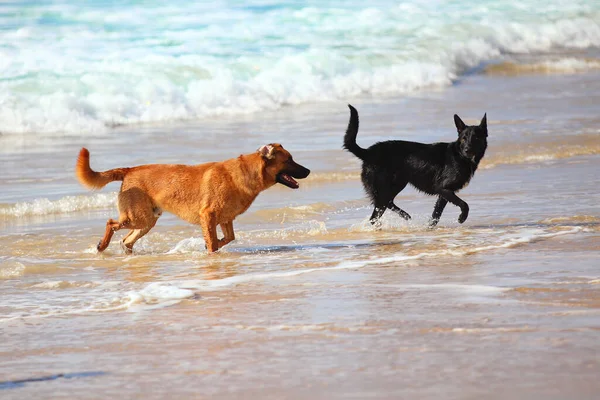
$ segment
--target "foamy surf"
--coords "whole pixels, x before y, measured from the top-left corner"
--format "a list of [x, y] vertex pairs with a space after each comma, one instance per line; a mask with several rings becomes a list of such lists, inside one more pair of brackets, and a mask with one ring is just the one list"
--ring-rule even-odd
[[[146, 4], [141, 11], [136, 3], [122, 4], [119, 12], [125, 15], [109, 21], [104, 13], [82, 3], [56, 2], [52, 4], [6, 4], [2, 20], [8, 28], [0, 33], [0, 117], [3, 132], [55, 135], [88, 135], [108, 132], [115, 126], [252, 113], [296, 104], [343, 100], [362, 95], [398, 94], [449, 86], [468, 70], [488, 61], [502, 59], [505, 54], [526, 54], [550, 52], [559, 49], [586, 49], [600, 46], [599, 5], [594, 2], [547, 1], [543, 7], [514, 0], [502, 0], [487, 8], [489, 19], [478, 19], [479, 4], [469, 0], [454, 4], [419, 2], [398, 3], [387, 1], [367, 5], [363, 2], [349, 1], [343, 3], [302, 5], [274, 2], [267, 11], [259, 3], [243, 8], [227, 4], [191, 3], [175, 0], [166, 8], [161, 4]], [[563, 69], [580, 67], [576, 62], [562, 62], [545, 68]], [[94, 51], [89, 51], [89, 43], [94, 43]]]
[[99, 193], [87, 196], [66, 196], [57, 200], [52, 200], [45, 198], [36, 199], [30, 202], [24, 202], [11, 205], [6, 205], [0, 206], [0, 216], [7, 218], [18, 218], [32, 216], [39, 216], [55, 214], [63, 214], [95, 209], [102, 209], [115, 207], [116, 203], [117, 193]]
[[[31, 293], [27, 299], [15, 299], [9, 304], [4, 305], [9, 306], [12, 310], [7, 313], [0, 313], [0, 323], [4, 323], [17, 320], [22, 320], [91, 314], [121, 311], [126, 311], [136, 304], [137, 298], [116, 292], [108, 293], [99, 289], [92, 292], [79, 292], [76, 294], [70, 294], [66, 296], [56, 295], [52, 296], [46, 295], [43, 301]], [[32, 289], [42, 291], [42, 289], [52, 290], [73, 288], [70, 284], [53, 283], [49, 284], [41, 283], [38, 287]], [[71, 296], [77, 296], [77, 301]], [[81, 289], [81, 286], [75, 286]]]

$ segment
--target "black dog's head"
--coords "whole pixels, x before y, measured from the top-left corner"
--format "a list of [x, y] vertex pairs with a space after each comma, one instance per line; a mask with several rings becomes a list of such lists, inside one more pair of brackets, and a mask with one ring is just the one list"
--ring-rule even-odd
[[455, 114], [454, 119], [459, 136], [457, 141], [461, 155], [476, 164], [483, 158], [487, 145], [487, 139], [488, 135], [486, 113], [478, 126], [468, 126], [461, 120], [459, 116]]
[[266, 162], [265, 167], [265, 172], [272, 180], [273, 184], [279, 183], [296, 190], [299, 186], [294, 178], [299, 179], [305, 178], [310, 174], [310, 170], [297, 163], [293, 160], [292, 155], [279, 144], [273, 143], [261, 147], [257, 150]]

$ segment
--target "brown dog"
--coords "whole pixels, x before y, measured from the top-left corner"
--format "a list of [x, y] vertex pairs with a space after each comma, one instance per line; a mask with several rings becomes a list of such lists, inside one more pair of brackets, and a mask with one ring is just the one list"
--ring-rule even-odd
[[[100, 251], [106, 250], [115, 231], [125, 228], [130, 230], [121, 243], [129, 254], [135, 242], [151, 230], [164, 210], [170, 212], [191, 223], [201, 226], [208, 251], [213, 252], [234, 240], [233, 220], [248, 209], [259, 193], [278, 182], [295, 190], [300, 186], [293, 178], [301, 179], [309, 176], [310, 170], [294, 162], [291, 154], [279, 144], [269, 144], [262, 147], [255, 152], [221, 162], [214, 162], [197, 165], [151, 164], [128, 168], [119, 168], [101, 172], [94, 172], [90, 167], [88, 149], [81, 148], [75, 170], [79, 182], [89, 188], [98, 189], [113, 181], [123, 181], [118, 197], [119, 220], [115, 222], [112, 218], [107, 221], [105, 235], [96, 248]], [[223, 239], [217, 239], [217, 225], [220, 225], [224, 235]]]

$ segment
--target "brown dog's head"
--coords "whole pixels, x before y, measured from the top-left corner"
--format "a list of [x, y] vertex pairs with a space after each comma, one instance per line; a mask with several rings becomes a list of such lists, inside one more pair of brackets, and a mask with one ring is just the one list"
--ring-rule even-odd
[[259, 154], [261, 155], [266, 162], [265, 173], [274, 180], [274, 182], [282, 184], [293, 189], [300, 188], [294, 178], [299, 179], [305, 178], [309, 175], [310, 170], [294, 162], [292, 155], [279, 144], [274, 143], [272, 144], [265, 145], [258, 149]]

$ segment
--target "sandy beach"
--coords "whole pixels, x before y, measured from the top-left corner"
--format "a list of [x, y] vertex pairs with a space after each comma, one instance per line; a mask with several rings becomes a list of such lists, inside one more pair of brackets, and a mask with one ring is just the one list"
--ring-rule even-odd
[[[58, 398], [249, 398], [274, 399], [395, 398], [454, 399], [497, 398], [594, 399], [600, 389], [598, 347], [600, 328], [600, 177], [600, 116], [600, 74], [594, 71], [504, 74], [483, 71], [466, 76], [448, 89], [423, 91], [401, 97], [364, 97], [351, 100], [361, 113], [360, 145], [393, 138], [430, 142], [454, 140], [453, 113], [472, 124], [488, 112], [489, 150], [469, 187], [461, 192], [472, 211], [464, 226], [456, 222], [460, 210], [448, 205], [437, 229], [426, 229], [435, 200], [408, 188], [395, 201], [415, 217], [408, 223], [392, 213], [384, 215], [382, 230], [374, 230], [367, 221], [371, 210], [359, 180], [360, 163], [340, 146], [349, 115], [345, 103], [310, 104], [243, 116], [214, 118], [187, 123], [116, 128], [111, 134], [82, 137], [59, 136], [34, 139], [25, 135], [0, 135], [2, 171], [0, 201], [0, 335], [0, 395], [3, 399]], [[115, 218], [116, 183], [94, 194], [77, 185], [72, 169], [80, 146], [90, 148], [92, 167], [98, 170], [149, 163], [198, 163], [234, 157], [270, 142], [280, 142], [314, 172], [296, 192], [280, 186], [261, 194], [249, 211], [236, 220], [237, 240], [215, 255], [206, 255], [200, 230], [170, 215], [163, 216], [154, 230], [137, 244], [133, 255], [124, 255], [116, 239], [102, 256], [94, 251], [107, 218]]]
[[[595, 399], [600, 393], [600, 3], [587, 0], [403, 1], [326, 0], [189, 2], [32, 0], [25, 2], [0, 2], [0, 399], [13, 399], [391, 399]], [[117, 232], [105, 253], [95, 250], [109, 218], [116, 218], [117, 182], [93, 192], [78, 184], [73, 167], [81, 147], [89, 148], [92, 168], [100, 171], [151, 163], [197, 164], [233, 158], [278, 141], [312, 174], [294, 191], [280, 184], [260, 194], [251, 207], [234, 221], [236, 240], [214, 254], [207, 254], [201, 230], [165, 212], [152, 231], [135, 244], [133, 254], [125, 254], [119, 242], [126, 232]], [[457, 136], [453, 114], [474, 125], [487, 113], [488, 149], [475, 176], [458, 195], [470, 205], [469, 219], [459, 225], [459, 208], [448, 204], [436, 229], [427, 226], [436, 200], [407, 187], [394, 201], [414, 218], [408, 222], [388, 211], [377, 228], [368, 223], [372, 210], [360, 180], [361, 162], [341, 147], [349, 116], [348, 102], [359, 109], [358, 144], [365, 148], [379, 141], [398, 139], [428, 143], [453, 141]]]

